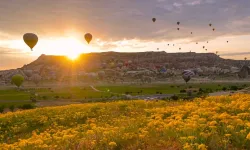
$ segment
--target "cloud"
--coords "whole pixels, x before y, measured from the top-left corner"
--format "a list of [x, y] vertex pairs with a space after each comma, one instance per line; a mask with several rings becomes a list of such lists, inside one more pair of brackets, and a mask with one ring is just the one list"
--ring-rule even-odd
[[[166, 40], [171, 40], [179, 38], [189, 38], [189, 31], [196, 32], [196, 38], [207, 36], [213, 38], [229, 34], [241, 34], [250, 33], [248, 27], [244, 30], [236, 32], [237, 28], [229, 27], [232, 22], [250, 16], [250, 1], [242, 0], [222, 0], [218, 1], [212, 0], [158, 0], [159, 1], [143, 0], [136, 1], [130, 0], [120, 0], [98, 1], [87, 0], [83, 1], [75, 0], [60, 0], [48, 1], [38, 0], [34, 1], [26, 0], [21, 0], [13, 2], [6, 0], [2, 0], [0, 8], [0, 31], [4, 31], [9, 34], [21, 37], [24, 32], [34, 32], [40, 35], [48, 35], [61, 34], [68, 28], [76, 28], [80, 33], [90, 32], [97, 37], [107, 40], [120, 40], [124, 38], [131, 39], [137, 38], [148, 41], [161, 39]], [[211, 37], [209, 35], [211, 30], [207, 26], [209, 22], [212, 22], [217, 30]], [[180, 21], [182, 25], [180, 26], [182, 34], [176, 36], [176, 21]], [[157, 21], [154, 23], [151, 21], [152, 17], [156, 17]], [[155, 32], [166, 30], [166, 32], [155, 33]]]
[[250, 55], [250, 52], [237, 52], [233, 53], [227, 53], [219, 54], [222, 56], [233, 56], [246, 55]]

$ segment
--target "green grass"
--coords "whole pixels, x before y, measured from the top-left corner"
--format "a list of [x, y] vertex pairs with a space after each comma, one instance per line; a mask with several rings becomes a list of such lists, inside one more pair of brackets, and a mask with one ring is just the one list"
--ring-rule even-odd
[[[26, 100], [30, 100], [30, 92], [35, 91], [39, 96], [39, 100], [56, 100], [57, 95], [59, 99], [72, 100], [80, 100], [96, 98], [103, 98], [110, 97], [114, 94], [107, 92], [108, 91], [115, 93], [124, 94], [127, 92], [132, 92], [132, 95], [138, 95], [138, 92], [142, 92], [143, 95], [150, 94], [156, 94], [156, 92], [160, 92], [163, 94], [179, 94], [181, 89], [186, 89], [190, 87], [199, 89], [200, 88], [204, 89], [202, 90], [210, 89], [214, 91], [218, 90], [222, 90], [223, 87], [229, 88], [230, 86], [235, 85], [239, 87], [243, 87], [244, 83], [205, 83], [201, 84], [197, 83], [193, 83], [189, 84], [157, 84], [135, 85], [121, 85], [99, 86], [95, 86], [95, 88], [102, 91], [107, 91], [105, 92], [99, 92], [95, 91], [88, 86], [82, 87], [68, 87], [52, 88], [51, 90], [48, 88], [40, 88], [36, 89], [32, 88], [27, 88], [23, 90], [19, 91], [15, 88], [11, 89], [12, 88], [0, 90], [0, 101], [17, 100], [23, 101]], [[249, 87], [249, 84], [245, 85]]]

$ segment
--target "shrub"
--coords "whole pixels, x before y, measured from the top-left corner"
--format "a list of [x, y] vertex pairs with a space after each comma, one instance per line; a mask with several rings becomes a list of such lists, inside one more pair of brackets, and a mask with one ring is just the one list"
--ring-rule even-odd
[[24, 104], [18, 108], [25, 109], [31, 109], [35, 108], [35, 106], [31, 104]]
[[172, 98], [170, 99], [174, 100], [178, 100], [180, 98], [176, 95], [174, 95], [170, 97]]
[[15, 107], [14, 105], [10, 105], [9, 108], [12, 112], [14, 111]]
[[180, 93], [186, 93], [186, 91], [187, 90], [184, 89], [180, 90]]
[[3, 106], [2, 104], [0, 107], [0, 113], [3, 113], [5, 108], [4, 104]]
[[238, 89], [238, 87], [236, 86], [232, 86], [231, 85], [230, 90], [237, 91]]
[[59, 96], [58, 95], [53, 98], [58, 99], [59, 99]]
[[223, 87], [222, 90], [225, 91], [228, 89], [225, 87]]

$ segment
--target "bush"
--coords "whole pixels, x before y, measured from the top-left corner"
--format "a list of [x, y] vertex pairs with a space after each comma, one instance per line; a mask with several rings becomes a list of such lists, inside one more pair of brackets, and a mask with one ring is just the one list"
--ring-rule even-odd
[[0, 107], [0, 113], [3, 113], [5, 108], [4, 104], [3, 106], [2, 104]]
[[25, 109], [31, 109], [35, 108], [35, 106], [31, 104], [24, 104], [18, 108]]
[[59, 96], [58, 95], [53, 98], [58, 99], [59, 99]]
[[14, 111], [15, 107], [14, 105], [10, 105], [9, 108], [12, 112]]
[[201, 88], [199, 88], [199, 92], [201, 92], [201, 93], [205, 91]]
[[178, 100], [180, 98], [176, 95], [174, 95], [170, 97], [172, 98], [170, 99], [174, 100]]
[[187, 90], [184, 89], [180, 90], [180, 93], [186, 93], [186, 91]]
[[225, 87], [223, 87], [222, 90], [225, 91], [228, 89]]
[[189, 86], [189, 88], [192, 88], [192, 86]]
[[231, 85], [230, 90], [237, 91], [238, 89], [238, 87], [236, 86], [232, 86]]

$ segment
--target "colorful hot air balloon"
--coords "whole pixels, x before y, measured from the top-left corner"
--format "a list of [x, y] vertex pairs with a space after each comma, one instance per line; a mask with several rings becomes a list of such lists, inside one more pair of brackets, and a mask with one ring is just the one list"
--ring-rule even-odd
[[156, 20], [156, 18], [152, 18], [152, 21], [155, 22]]
[[34, 48], [38, 41], [38, 38], [36, 34], [32, 33], [27, 33], [23, 35], [23, 39], [25, 43], [29, 46], [31, 50]]
[[89, 45], [89, 43], [90, 43], [92, 39], [92, 35], [90, 33], [86, 33], [85, 35], [85, 39]]
[[191, 70], [185, 70], [182, 72], [182, 76], [186, 83], [194, 76], [195, 76], [195, 73]]

